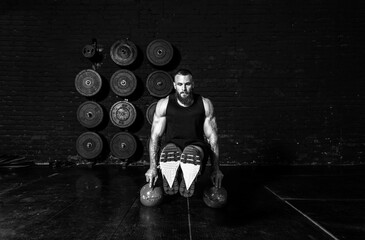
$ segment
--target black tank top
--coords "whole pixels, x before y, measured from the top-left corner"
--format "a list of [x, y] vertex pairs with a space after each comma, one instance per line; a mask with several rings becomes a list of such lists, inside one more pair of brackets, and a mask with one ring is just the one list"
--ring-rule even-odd
[[182, 149], [189, 144], [198, 143], [199, 145], [204, 144], [204, 130], [205, 112], [202, 98], [200, 95], [194, 94], [194, 103], [188, 107], [184, 107], [178, 104], [175, 94], [169, 95], [169, 99], [166, 111], [166, 135], [165, 135], [167, 143], [171, 142], [174, 143]]

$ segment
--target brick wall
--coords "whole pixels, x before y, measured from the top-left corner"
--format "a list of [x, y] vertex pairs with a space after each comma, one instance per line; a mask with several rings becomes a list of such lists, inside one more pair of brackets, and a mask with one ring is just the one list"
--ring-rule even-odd
[[[174, 67], [166, 70], [171, 74], [178, 68], [182, 67], [191, 69], [196, 80], [196, 91], [211, 99], [215, 107], [220, 135], [221, 162], [227, 164], [355, 164], [364, 162], [365, 138], [364, 117], [364, 69], [361, 64], [364, 53], [364, 10], [357, 2], [335, 1], [295, 1], [247, 0], [207, 1], [87, 0], [77, 1], [5, 0], [0, 2], [0, 154], [18, 154], [39, 162], [65, 160], [69, 156], [76, 155], [75, 142], [78, 136], [87, 130], [77, 121], [76, 112], [79, 105], [87, 100], [95, 100], [107, 110], [117, 101], [122, 100], [109, 89], [100, 96], [89, 98], [80, 95], [76, 90], [74, 84], [75, 77], [81, 70], [91, 68], [91, 62], [82, 56], [81, 49], [95, 37], [102, 48], [104, 58], [98, 71], [106, 86], [114, 72], [121, 68], [110, 59], [109, 50], [113, 43], [123, 37], [127, 37], [137, 45], [143, 56], [139, 64], [131, 69], [138, 79], [139, 91], [129, 98], [139, 113], [137, 123], [128, 130], [136, 136], [140, 147], [133, 161], [141, 163], [148, 161], [146, 143], [149, 136], [150, 126], [144, 117], [147, 106], [158, 99], [151, 96], [145, 87], [147, 75], [157, 69], [147, 61], [145, 50], [149, 42], [160, 37], [173, 44], [177, 51], [178, 61]], [[119, 129], [109, 121], [96, 131], [108, 142]]]

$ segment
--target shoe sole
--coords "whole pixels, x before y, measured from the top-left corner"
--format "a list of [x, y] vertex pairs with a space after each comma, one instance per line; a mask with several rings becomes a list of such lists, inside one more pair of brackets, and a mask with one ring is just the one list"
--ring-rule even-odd
[[[201, 168], [201, 162], [202, 160], [199, 154], [196, 154], [196, 150], [186, 150], [188, 151], [183, 150], [185, 151], [181, 154], [180, 161], [180, 162], [184, 164], [188, 164], [199, 165]], [[184, 177], [182, 179], [179, 190], [180, 194], [185, 197], [190, 197], [194, 194], [196, 179], [197, 181], [197, 176], [199, 175], [200, 171], [200, 169], [198, 173], [192, 182], [189, 189], [186, 188]]]
[[[176, 162], [180, 160], [181, 152], [180, 148], [179, 150], [175, 145], [170, 145], [168, 144], [163, 150], [160, 156], [160, 161], [163, 162], [170, 162], [174, 161]], [[170, 189], [170, 187], [164, 175], [163, 178], [163, 188], [165, 193], [169, 195], [173, 195], [177, 193], [179, 189], [179, 187], [177, 177], [177, 173], [176, 175], [173, 184], [173, 185]]]
[[177, 193], [179, 189], [178, 180], [177, 181], [177, 176], [175, 177], [172, 188], [171, 189], [165, 177], [164, 175], [163, 177], [163, 186], [164, 192], [168, 195], [173, 195]]
[[195, 186], [196, 178], [195, 178], [190, 186], [189, 191], [186, 187], [184, 178], [182, 178], [180, 185], [179, 191], [180, 195], [187, 198], [187, 197], [191, 197], [194, 193], [195, 189]]

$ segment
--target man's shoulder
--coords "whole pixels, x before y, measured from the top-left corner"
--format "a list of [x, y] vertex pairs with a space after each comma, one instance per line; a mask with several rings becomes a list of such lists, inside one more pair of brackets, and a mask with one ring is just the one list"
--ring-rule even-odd
[[166, 110], [169, 99], [169, 96], [166, 97], [161, 99], [157, 102], [156, 109], [155, 111], [160, 115], [164, 116], [166, 114]]
[[212, 105], [212, 103], [210, 99], [206, 97], [201, 96], [202, 100], [205, 106], [206, 105]]
[[203, 97], [202, 95], [202, 100], [206, 116], [208, 116], [212, 114], [214, 110], [213, 109], [213, 105], [209, 98]]
[[167, 105], [167, 104], [169, 100], [169, 96], [165, 96], [167, 97], [161, 99], [158, 101], [158, 105]]

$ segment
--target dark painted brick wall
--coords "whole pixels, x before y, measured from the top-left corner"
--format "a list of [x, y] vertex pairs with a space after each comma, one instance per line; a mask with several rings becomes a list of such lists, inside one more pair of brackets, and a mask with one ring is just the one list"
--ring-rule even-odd
[[[128, 130], [135, 135], [141, 146], [133, 161], [141, 162], [148, 161], [146, 147], [150, 126], [144, 117], [147, 106], [158, 99], [151, 96], [145, 87], [146, 77], [157, 68], [148, 63], [145, 52], [148, 43], [157, 38], [163, 38], [174, 45], [180, 58], [176, 65], [166, 70], [172, 74], [177, 68], [184, 67], [191, 69], [196, 80], [196, 91], [211, 99], [215, 106], [220, 136], [221, 162], [228, 164], [355, 164], [364, 162], [365, 138], [364, 117], [364, 51], [365, 9], [356, 1], [313, 1], [233, 0], [220, 1], [134, 0], [65, 0], [44, 1], [36, 0], [2, 0], [0, 6], [0, 154], [14, 154], [23, 155], [38, 162], [61, 161], [77, 154], [75, 144], [77, 137], [87, 130], [78, 123], [75, 110], [86, 100], [95, 100], [107, 110], [120, 98], [109, 89], [92, 98], [83, 97], [75, 90], [74, 78], [81, 70], [91, 68], [91, 62], [82, 56], [81, 49], [95, 37], [103, 50], [104, 60], [97, 70], [107, 86], [112, 73], [121, 68], [110, 59], [109, 50], [113, 43], [123, 37], [127, 37], [137, 45], [143, 56], [139, 64], [131, 69], [138, 78], [139, 91], [129, 98], [139, 113], [137, 123]], [[120, 130], [109, 121], [96, 131], [108, 142], [114, 134]]]

